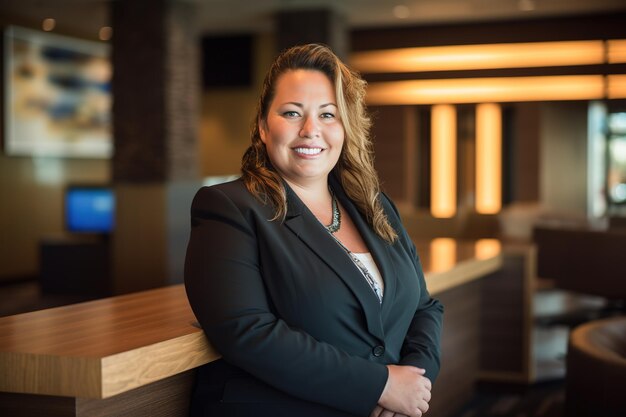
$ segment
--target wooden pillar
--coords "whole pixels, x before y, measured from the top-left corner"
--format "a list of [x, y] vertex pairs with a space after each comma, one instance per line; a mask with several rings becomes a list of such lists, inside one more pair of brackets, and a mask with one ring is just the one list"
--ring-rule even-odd
[[287, 10], [278, 12], [276, 17], [277, 41], [277, 46], [279, 51], [292, 46], [300, 44], [313, 43], [322, 43], [330, 46], [333, 50], [342, 60], [346, 60], [349, 50], [349, 42], [347, 22], [345, 16], [337, 10], [329, 9], [306, 9], [304, 10]]
[[112, 59], [114, 68], [113, 85], [114, 102], [113, 106], [115, 154], [113, 160], [113, 177], [115, 182], [131, 182], [140, 183], [195, 178], [197, 174], [196, 150], [198, 106], [198, 44], [193, 23], [193, 6], [171, 2], [167, 0], [131, 0], [120, 2], [112, 2], [112, 19], [114, 30]]
[[181, 236], [188, 234], [187, 230], [179, 230], [180, 216], [187, 224], [189, 204], [198, 183], [198, 159], [199, 75], [198, 54], [199, 46], [194, 20], [194, 4], [165, 0], [128, 0], [111, 2], [111, 22], [114, 30], [112, 59], [114, 71], [113, 80], [113, 126], [115, 150], [112, 169], [117, 199], [116, 231], [112, 240], [113, 287], [115, 293], [131, 292], [182, 281], [182, 260], [179, 252], [173, 257], [171, 247], [172, 235]]

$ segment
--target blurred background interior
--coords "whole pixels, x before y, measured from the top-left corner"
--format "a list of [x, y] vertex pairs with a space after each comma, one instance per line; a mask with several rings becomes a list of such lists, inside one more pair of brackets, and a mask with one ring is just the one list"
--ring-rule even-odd
[[[297, 43], [324, 42], [362, 74], [369, 84], [367, 102], [373, 117], [376, 164], [384, 189], [398, 205], [412, 237], [451, 258], [459, 242], [483, 239], [503, 255], [502, 269], [480, 281], [478, 366], [467, 371], [476, 389], [433, 412], [433, 416], [560, 416], [564, 411], [568, 339], [576, 326], [606, 317], [625, 315], [626, 273], [626, 3], [621, 0], [129, 0], [0, 0], [2, 47], [0, 190], [0, 315], [4, 316], [181, 283], [191, 200], [198, 187], [238, 176], [241, 156], [249, 143], [249, 128], [264, 73], [278, 51]], [[626, 361], [625, 340], [620, 355]]]

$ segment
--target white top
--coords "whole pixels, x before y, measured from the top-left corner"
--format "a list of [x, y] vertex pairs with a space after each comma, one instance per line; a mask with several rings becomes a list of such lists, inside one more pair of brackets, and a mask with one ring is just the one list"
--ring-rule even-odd
[[356, 253], [352, 252], [364, 265], [367, 269], [369, 273], [375, 280], [380, 287], [384, 293], [384, 282], [381, 274], [370, 252], [364, 253]]

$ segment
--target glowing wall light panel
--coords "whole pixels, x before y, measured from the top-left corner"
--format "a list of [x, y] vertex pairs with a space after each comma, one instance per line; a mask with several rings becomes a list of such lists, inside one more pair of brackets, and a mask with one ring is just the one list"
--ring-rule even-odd
[[599, 40], [591, 41], [575, 41], [471, 45], [405, 48], [353, 53], [350, 58], [351, 65], [356, 69], [365, 73], [387, 73], [432, 71], [538, 67], [604, 64], [605, 52], [603, 42]]
[[608, 52], [607, 53], [609, 63], [626, 63], [626, 40], [608, 40], [607, 43]]
[[456, 261], [456, 240], [449, 238], [436, 238], [431, 241], [429, 249], [430, 249], [430, 254], [429, 270], [432, 272], [443, 272], [451, 269], [454, 265]]
[[475, 254], [476, 258], [483, 260], [483, 259], [487, 259], [492, 258], [496, 256], [500, 253], [501, 249], [501, 243], [496, 239], [480, 239], [475, 242], [474, 246]]
[[367, 101], [369, 105], [397, 105], [494, 102], [535, 101], [573, 100], [585, 100], [602, 99], [604, 95], [604, 81], [602, 75], [574, 75], [570, 76], [505, 77], [499, 78], [478, 78], [431, 80], [417, 80], [371, 83], [368, 88]]
[[476, 212], [483, 214], [494, 214], [499, 212], [501, 208], [501, 193], [502, 163], [501, 159], [502, 141], [501, 107], [497, 104], [481, 104], [476, 107]]
[[621, 99], [626, 98], [626, 75], [609, 75], [607, 78], [608, 85], [607, 90], [607, 95], [609, 99]]
[[435, 217], [443, 218], [455, 216], [456, 211], [456, 108], [451, 105], [437, 105], [432, 107], [431, 114], [431, 214]]
[[606, 214], [607, 206], [607, 199], [605, 193], [607, 181], [606, 174], [608, 172], [607, 165], [608, 160], [606, 130], [606, 126], [608, 118], [608, 110], [606, 101], [593, 101], [589, 103], [587, 121], [587, 211], [589, 219], [597, 219], [601, 218]]

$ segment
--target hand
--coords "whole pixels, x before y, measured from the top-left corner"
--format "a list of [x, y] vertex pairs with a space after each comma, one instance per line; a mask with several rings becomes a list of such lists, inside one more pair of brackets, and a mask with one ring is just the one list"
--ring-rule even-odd
[[393, 411], [388, 410], [384, 409], [378, 405], [372, 412], [369, 417], [410, 417], [403, 414], [394, 413]]
[[409, 366], [387, 365], [389, 372], [388, 379], [378, 403], [382, 410], [379, 415], [386, 417], [383, 413], [386, 411], [391, 411], [411, 417], [422, 417], [429, 407], [428, 403], [431, 398], [431, 381], [424, 376], [425, 370], [417, 367]]

